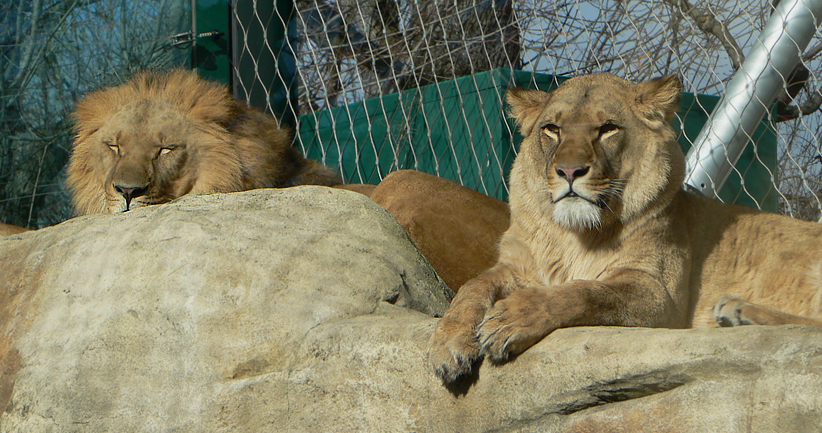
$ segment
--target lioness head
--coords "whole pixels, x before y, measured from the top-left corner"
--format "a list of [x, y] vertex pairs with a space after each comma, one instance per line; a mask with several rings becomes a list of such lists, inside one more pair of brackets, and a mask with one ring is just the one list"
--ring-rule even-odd
[[190, 71], [177, 70], [167, 74], [147, 72], [138, 74], [124, 84], [90, 93], [77, 103], [74, 113], [76, 138], [68, 169], [67, 184], [72, 193], [72, 201], [77, 214], [121, 212], [138, 207], [166, 202], [192, 192], [231, 192], [260, 187], [282, 186], [299, 171], [305, 160], [291, 144], [291, 132], [287, 129], [280, 129], [275, 118], [252, 110], [233, 98], [221, 84], [206, 81]]
[[525, 137], [511, 173], [511, 200], [512, 214], [519, 209], [536, 217], [544, 215], [560, 226], [578, 232], [598, 230], [617, 222], [625, 223], [658, 204], [663, 205], [680, 186], [684, 176], [684, 159], [669, 122], [677, 109], [681, 85], [677, 77], [660, 78], [636, 85], [610, 74], [598, 74], [569, 79], [552, 92], [518, 89], [510, 89], [506, 97], [511, 113]]

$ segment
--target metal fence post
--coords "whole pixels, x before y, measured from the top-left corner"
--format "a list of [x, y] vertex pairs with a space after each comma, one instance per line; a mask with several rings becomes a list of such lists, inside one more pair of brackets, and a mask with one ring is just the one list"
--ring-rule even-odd
[[818, 17], [822, 17], [822, 0], [782, 0], [763, 29], [751, 51], [728, 85], [724, 95], [708, 121], [700, 132], [687, 156], [687, 175], [685, 183], [696, 188], [709, 197], [715, 197], [758, 125], [785, 84], [785, 80], [797, 65], [801, 54], [813, 36], [819, 24]]

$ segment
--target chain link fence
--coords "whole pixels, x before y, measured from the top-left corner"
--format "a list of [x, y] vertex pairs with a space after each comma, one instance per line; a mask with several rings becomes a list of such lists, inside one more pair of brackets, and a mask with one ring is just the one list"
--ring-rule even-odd
[[[296, 59], [300, 85], [298, 103], [293, 108], [312, 129], [303, 129], [299, 142], [306, 152], [341, 167], [346, 180], [375, 183], [396, 168], [417, 168], [457, 180], [484, 193], [502, 198], [508, 194], [505, 174], [516, 149], [517, 137], [498, 113], [505, 89], [512, 86], [551, 88], [559, 77], [608, 71], [636, 82], [665, 74], [677, 74], [692, 97], [684, 97], [679, 123], [683, 148], [687, 148], [699, 132], [688, 122], [705, 122], [717, 99], [702, 95], [722, 95], [777, 5], [761, 1], [693, 4], [682, 0], [622, 1], [559, 1], [459, 0], [446, 2], [390, 0], [348, 1], [296, 1], [296, 32], [290, 47]], [[821, 97], [819, 80], [822, 39], [817, 29], [798, 66], [784, 79], [783, 88], [744, 156], [738, 160], [720, 199], [780, 212], [808, 220], [820, 220], [822, 181], [819, 135]], [[352, 154], [368, 164], [346, 164]], [[324, 135], [324, 126], [334, 131]]]
[[[232, 25], [227, 38], [231, 49], [232, 87], [236, 95], [290, 120], [299, 130], [297, 145], [308, 155], [339, 169], [348, 182], [377, 183], [393, 169], [414, 168], [447, 177], [491, 196], [507, 198], [507, 174], [520, 139], [502, 112], [505, 89], [512, 87], [550, 88], [567, 76], [608, 71], [635, 82], [670, 73], [681, 76], [686, 92], [677, 124], [684, 150], [691, 144], [775, 9], [771, 2], [744, 0], [719, 4], [681, 0], [625, 1], [401, 0], [274, 1], [266, 3], [235, 0], [226, 4]], [[67, 109], [86, 90], [120, 80], [141, 67], [162, 68], [185, 63], [187, 52], [169, 47], [168, 36], [190, 29], [189, 1], [35, 1], [11, 0], [1, 6], [0, 102], [0, 213], [3, 222], [37, 228], [68, 218], [68, 206], [60, 181], [69, 146]], [[822, 159], [819, 139], [822, 36], [816, 30], [797, 67], [785, 77], [783, 89], [720, 193], [721, 199], [818, 221], [822, 207]], [[283, 28], [285, 39], [273, 38], [271, 28]], [[195, 34], [213, 29], [200, 27]]]

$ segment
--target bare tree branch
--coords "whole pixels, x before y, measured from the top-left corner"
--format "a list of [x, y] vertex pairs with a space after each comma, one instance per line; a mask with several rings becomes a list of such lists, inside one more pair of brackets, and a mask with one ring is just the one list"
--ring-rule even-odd
[[822, 95], [819, 91], [815, 91], [804, 103], [796, 105], [790, 105], [778, 111], [777, 122], [782, 122], [792, 120], [802, 116], [807, 116], [819, 110], [822, 105]]
[[664, 0], [692, 19], [700, 30], [717, 38], [717, 39], [724, 48], [728, 55], [734, 70], [738, 69], [744, 59], [741, 49], [725, 25], [717, 20], [715, 14], [711, 11], [707, 9], [700, 9], [693, 6], [686, 0]]
[[802, 61], [805, 62], [809, 61], [816, 57], [821, 51], [822, 53], [822, 43], [820, 43], [815, 46], [807, 51], [802, 55]]

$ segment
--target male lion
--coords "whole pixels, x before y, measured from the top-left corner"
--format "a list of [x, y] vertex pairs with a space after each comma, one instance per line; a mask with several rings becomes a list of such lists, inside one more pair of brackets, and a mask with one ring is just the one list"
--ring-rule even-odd
[[76, 138], [68, 169], [67, 182], [76, 214], [119, 212], [142, 206], [163, 203], [189, 193], [210, 192], [230, 192], [267, 187], [283, 187], [301, 184], [335, 185], [341, 183], [339, 176], [329, 168], [306, 158], [291, 145], [293, 136], [288, 128], [280, 126], [277, 120], [234, 99], [222, 85], [204, 80], [192, 71], [176, 70], [166, 74], [141, 72], [124, 84], [90, 93], [77, 103], [74, 113]]
[[448, 383], [469, 372], [481, 355], [497, 363], [522, 352], [559, 327], [598, 325], [684, 328], [694, 326], [756, 324], [804, 324], [822, 326], [822, 321], [806, 316], [819, 316], [822, 287], [822, 225], [713, 201], [682, 189], [685, 161], [669, 122], [675, 112], [681, 88], [677, 77], [661, 78], [635, 85], [615, 76], [605, 74], [571, 78], [551, 93], [517, 89], [508, 92], [507, 102], [525, 138], [511, 172], [510, 208], [511, 225], [501, 238], [498, 263], [461, 287], [431, 338], [429, 360], [434, 372]]

